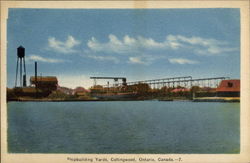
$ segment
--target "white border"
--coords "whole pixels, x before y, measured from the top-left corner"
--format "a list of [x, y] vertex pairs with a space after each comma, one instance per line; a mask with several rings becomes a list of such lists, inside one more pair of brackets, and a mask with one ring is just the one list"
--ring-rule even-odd
[[[234, 0], [236, 1], [1, 1], [1, 161], [4, 163], [28, 162], [37, 163], [57, 162], [61, 163], [68, 162], [73, 162], [67, 160], [67, 157], [88, 158], [92, 158], [99, 157], [97, 158], [105, 157], [109, 159], [112, 157], [129, 158], [134, 157], [138, 158], [141, 157], [154, 158], [157, 160], [158, 157], [170, 158], [168, 157], [177, 158], [182, 157], [183, 162], [238, 162], [250, 162], [250, 121], [250, 102], [249, 104], [250, 96], [250, 81], [250, 77], [249, 37], [249, 0], [240, 1]], [[7, 24], [8, 8], [70, 8], [74, 9], [79, 8], [118, 8], [122, 9], [129, 8], [240, 8], [241, 13], [241, 108], [240, 112], [241, 120], [241, 150], [240, 154], [165, 154], [124, 154], [120, 155], [102, 154], [97, 155], [93, 154], [7, 154], [7, 132], [6, 91], [6, 56], [7, 48], [6, 43], [7, 35], [6, 31]]]

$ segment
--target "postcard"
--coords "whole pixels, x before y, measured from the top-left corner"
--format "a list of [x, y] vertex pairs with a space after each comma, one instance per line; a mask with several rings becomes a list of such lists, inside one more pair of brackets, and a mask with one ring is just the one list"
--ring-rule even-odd
[[104, 163], [145, 162], [250, 162], [249, 115], [249, 31], [249, 1], [197, 1], [200, 3], [189, 1], [44, 1], [2, 1], [1, 6], [1, 158], [2, 163], [27, 162], [81, 162], [85, 163], [92, 162]]

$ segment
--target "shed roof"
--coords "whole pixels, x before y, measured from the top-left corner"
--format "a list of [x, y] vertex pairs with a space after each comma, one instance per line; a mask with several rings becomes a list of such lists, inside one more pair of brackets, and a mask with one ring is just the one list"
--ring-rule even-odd
[[236, 80], [222, 80], [220, 84], [216, 90], [218, 92], [240, 92], [240, 80], [238, 79], [234, 79]]
[[[57, 78], [54, 76], [37, 76], [37, 81], [40, 82], [58, 82]], [[36, 77], [32, 76], [31, 75], [30, 80], [32, 83], [35, 82], [35, 78]]]
[[88, 92], [90, 91], [82, 87], [76, 87], [74, 90], [75, 93], [84, 92]]

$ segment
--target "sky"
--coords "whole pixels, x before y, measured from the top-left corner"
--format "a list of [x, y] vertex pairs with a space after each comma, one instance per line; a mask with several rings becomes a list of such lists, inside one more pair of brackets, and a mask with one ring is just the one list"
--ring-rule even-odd
[[[9, 14], [7, 22], [7, 87], [14, 87], [15, 81], [17, 54], [17, 49], [20, 45], [24, 47], [26, 52], [25, 55], [27, 78], [28, 82], [30, 76], [34, 76], [34, 62], [38, 61], [38, 75], [47, 76], [57, 76], [59, 85], [74, 88], [78, 86], [89, 88], [93, 83], [90, 76], [105, 76], [126, 77], [128, 81], [132, 81], [173, 77], [186, 76], [191, 76], [195, 78], [218, 77], [229, 77], [235, 79], [240, 78], [240, 10], [236, 8], [215, 8], [208, 9], [9, 9]], [[106, 84], [107, 81], [97, 81], [97, 84]]]

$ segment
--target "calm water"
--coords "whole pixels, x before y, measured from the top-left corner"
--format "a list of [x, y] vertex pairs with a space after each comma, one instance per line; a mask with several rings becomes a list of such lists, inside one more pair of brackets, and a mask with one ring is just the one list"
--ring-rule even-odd
[[8, 103], [8, 150], [12, 153], [239, 153], [240, 149], [240, 131], [239, 127], [240, 121], [240, 107], [239, 103], [207, 103], [150, 101], [126, 101], [122, 102], [12, 102]]

